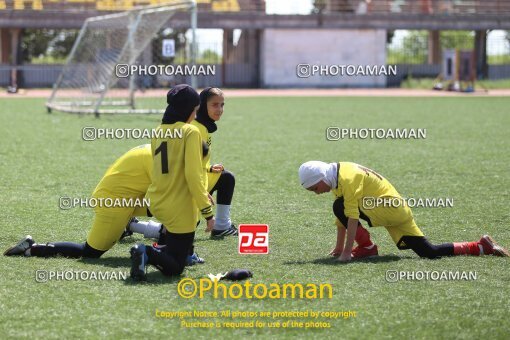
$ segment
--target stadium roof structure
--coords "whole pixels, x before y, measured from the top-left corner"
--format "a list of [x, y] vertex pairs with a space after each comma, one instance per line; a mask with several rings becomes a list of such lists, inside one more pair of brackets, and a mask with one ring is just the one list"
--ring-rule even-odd
[[[324, 0], [323, 7], [316, 9], [314, 13], [306, 15], [267, 15], [264, 0], [198, 0], [198, 20], [200, 28], [247, 29], [280, 28], [372, 28], [395, 29], [429, 29], [434, 30], [457, 29], [461, 30], [510, 29], [510, 0], [404, 0], [400, 1], [386, 0]], [[0, 27], [21, 28], [80, 28], [86, 18], [117, 11], [123, 11], [137, 5], [148, 5], [170, 3], [174, 0], [122, 0], [118, 1], [108, 0], [74, 0], [70, 2], [66, 0], [0, 0]], [[182, 15], [174, 17], [171, 25], [176, 28], [187, 28], [191, 25], [189, 17]]]

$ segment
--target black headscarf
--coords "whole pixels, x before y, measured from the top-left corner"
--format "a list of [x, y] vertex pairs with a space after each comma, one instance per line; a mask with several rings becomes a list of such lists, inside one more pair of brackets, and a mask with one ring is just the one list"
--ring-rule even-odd
[[167, 94], [167, 103], [168, 105], [165, 111], [162, 121], [163, 124], [172, 124], [178, 122], [186, 122], [189, 118], [195, 107], [200, 104], [200, 97], [196, 90], [195, 90], [190, 86], [186, 84], [180, 84], [172, 88]]
[[202, 124], [206, 127], [209, 133], [213, 133], [217, 130], [217, 126], [214, 120], [209, 117], [207, 107], [207, 100], [216, 94], [209, 92], [213, 87], [206, 87], [200, 94], [200, 107], [197, 113], [196, 120]]

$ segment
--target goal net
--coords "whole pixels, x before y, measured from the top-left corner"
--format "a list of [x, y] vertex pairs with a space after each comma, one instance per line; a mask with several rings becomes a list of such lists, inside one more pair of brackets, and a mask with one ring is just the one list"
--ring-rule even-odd
[[[53, 91], [46, 104], [49, 112], [53, 110], [74, 113], [92, 113], [97, 116], [103, 114], [142, 113], [162, 113], [161, 108], [153, 108], [143, 107], [140, 102], [135, 100], [135, 93], [138, 83], [143, 80], [138, 72], [131, 72], [133, 67], [142, 53], [165, 24], [178, 12], [190, 12], [193, 34], [194, 38], [196, 27], [196, 3], [192, 0], [167, 0], [164, 5], [143, 7], [124, 12], [89, 18], [84, 23], [69, 55], [66, 64], [53, 87]], [[191, 63], [194, 63], [194, 41], [192, 41], [191, 53]]]

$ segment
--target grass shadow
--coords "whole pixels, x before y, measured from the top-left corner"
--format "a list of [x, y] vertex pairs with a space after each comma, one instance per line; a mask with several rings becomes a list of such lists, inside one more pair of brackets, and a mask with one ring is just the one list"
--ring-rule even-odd
[[164, 276], [160, 271], [152, 271], [146, 274], [147, 280], [145, 281], [136, 281], [130, 278], [124, 280], [124, 284], [129, 286], [142, 285], [150, 285], [171, 284], [176, 283], [180, 281], [185, 276], [170, 276], [172, 277]]
[[115, 257], [93, 258], [81, 258], [77, 261], [86, 264], [92, 264], [98, 266], [108, 267], [113, 268], [130, 267], [131, 265], [131, 261], [129, 256], [124, 256], [126, 257]]
[[[99, 258], [95, 259], [91, 258], [81, 258], [77, 260], [82, 263], [111, 268], [121, 268], [126, 269], [128, 273], [131, 266], [131, 261], [129, 257], [117, 257], [113, 256], [115, 257]], [[135, 281], [128, 277], [127, 280], [124, 280], [124, 284], [128, 285], [145, 284], [155, 285], [162, 284], [170, 284], [175, 283], [179, 281], [186, 276], [185, 275], [175, 276], [169, 277], [164, 275], [157, 270], [149, 270], [150, 271], [146, 274], [147, 278], [147, 281]], [[189, 273], [191, 267], [186, 267], [184, 274], [186, 274], [186, 270]], [[154, 269], [154, 267], [148, 266], [153, 268]]]
[[348, 262], [344, 263], [337, 261], [332, 257], [325, 257], [308, 261], [289, 261], [283, 263], [286, 265], [296, 265], [311, 264], [334, 265], [343, 265], [359, 263], [384, 263], [393, 262], [412, 257], [402, 257], [394, 255], [384, 255], [382, 256], [372, 257], [363, 259], [355, 260]]
[[[132, 236], [128, 236], [122, 239], [117, 242], [119, 244], [130, 244], [134, 245], [138, 243], [143, 243], [142, 241]], [[149, 241], [157, 242], [156, 241], [156, 240], [149, 239]], [[147, 240], [146, 238], [145, 240]]]

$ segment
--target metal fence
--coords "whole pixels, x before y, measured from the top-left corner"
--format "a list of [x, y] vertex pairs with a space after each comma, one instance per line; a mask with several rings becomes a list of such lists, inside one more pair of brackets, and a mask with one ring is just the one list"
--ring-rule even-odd
[[[209, 34], [205, 31], [199, 35], [197, 61], [199, 65], [213, 65], [215, 69], [214, 75], [198, 76], [198, 87], [210, 86], [251, 88], [259, 87], [260, 71], [261, 66], [256, 57], [259, 52], [251, 40], [247, 40], [246, 32], [236, 31], [226, 37], [234, 43], [229, 47], [224, 46], [222, 30], [215, 30], [215, 34]], [[440, 72], [440, 64], [428, 64], [428, 31], [406, 31], [405, 33], [396, 32], [387, 47], [387, 64], [398, 65], [398, 75], [388, 78], [388, 86], [396, 86], [405, 78], [411, 75], [418, 78], [423, 77], [436, 77]], [[140, 58], [139, 63], [149, 65], [185, 64], [189, 62], [189, 38], [185, 32], [162, 31], [160, 35], [154, 40]], [[488, 79], [510, 79], [510, 37], [500, 30], [496, 38], [492, 36], [493, 32], [489, 33], [488, 43]], [[27, 88], [42, 87], [51, 87], [55, 81], [62, 68], [62, 64], [33, 64], [28, 63], [15, 67], [18, 71], [19, 86]], [[464, 49], [473, 49], [474, 43], [474, 34], [470, 32], [455, 31], [455, 32], [441, 32], [440, 41], [442, 48], [458, 47]], [[177, 83], [190, 82], [189, 77], [181, 76], [169, 77], [159, 75], [155, 76], [146, 76], [136, 82], [140, 88], [151, 88], [166, 87]], [[0, 65], [0, 86], [9, 86], [12, 65]], [[175, 39], [175, 56], [170, 58], [163, 56], [163, 43], [164, 39]], [[228, 47], [228, 54], [223, 50]]]

